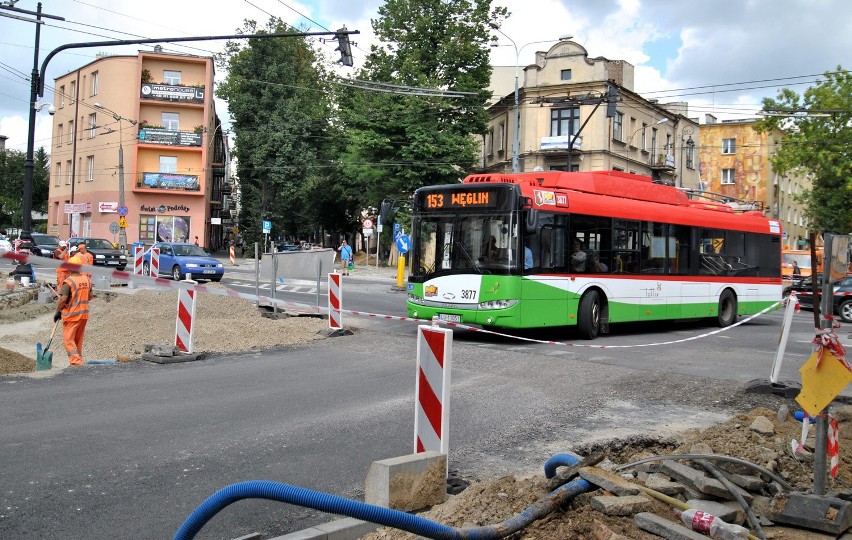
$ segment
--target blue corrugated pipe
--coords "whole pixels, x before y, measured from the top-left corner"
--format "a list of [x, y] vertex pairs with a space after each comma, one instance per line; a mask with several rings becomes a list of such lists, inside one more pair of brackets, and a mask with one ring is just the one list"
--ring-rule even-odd
[[[554, 490], [547, 497], [533, 504], [520, 513], [496, 525], [468, 528], [449, 527], [424, 518], [403, 512], [286, 484], [267, 481], [245, 481], [228, 486], [209, 497], [186, 519], [174, 536], [174, 540], [189, 540], [195, 537], [199, 530], [221, 510], [232, 503], [248, 498], [261, 498], [294, 504], [334, 514], [342, 515], [402, 530], [436, 540], [495, 540], [517, 532], [533, 522], [558, 509], [575, 496], [591, 489], [591, 484], [585, 480], [577, 479]], [[578, 459], [567, 454], [559, 454], [559, 465], [573, 465]], [[558, 457], [554, 456], [549, 463]]]

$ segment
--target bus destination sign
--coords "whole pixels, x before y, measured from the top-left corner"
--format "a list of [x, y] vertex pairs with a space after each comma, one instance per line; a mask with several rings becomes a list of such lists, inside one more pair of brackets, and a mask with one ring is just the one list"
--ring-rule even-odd
[[426, 208], [431, 209], [458, 208], [472, 207], [481, 208], [492, 208], [496, 206], [496, 199], [495, 194], [488, 191], [448, 191], [446, 192], [430, 193], [425, 195]]

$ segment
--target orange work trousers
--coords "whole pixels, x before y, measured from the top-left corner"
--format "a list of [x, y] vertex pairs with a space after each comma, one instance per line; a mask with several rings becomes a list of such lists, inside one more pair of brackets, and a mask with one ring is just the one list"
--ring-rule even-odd
[[65, 348], [69, 358], [70, 365], [75, 366], [83, 365], [82, 353], [84, 336], [86, 326], [88, 319], [83, 319], [75, 321], [67, 321], [63, 319], [63, 337]]

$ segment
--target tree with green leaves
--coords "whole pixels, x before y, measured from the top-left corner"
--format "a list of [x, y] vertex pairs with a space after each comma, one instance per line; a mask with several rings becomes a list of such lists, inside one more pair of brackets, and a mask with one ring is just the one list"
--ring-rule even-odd
[[[8, 149], [0, 151], [0, 226], [20, 228], [22, 224], [22, 198], [26, 153]], [[47, 212], [50, 168], [50, 157], [44, 148], [40, 146], [34, 154], [32, 209], [37, 212]]]
[[[240, 227], [247, 242], [257, 241], [261, 236], [261, 222], [269, 219], [273, 224], [273, 237], [280, 233], [295, 238], [301, 237], [311, 231], [315, 213], [308, 211], [311, 194], [331, 182], [333, 169], [328, 167], [336, 148], [327, 80], [318, 55], [304, 37], [288, 37], [268, 39], [249, 39], [247, 43], [227, 42], [224, 53], [217, 58], [217, 64], [228, 71], [227, 79], [217, 87], [217, 95], [228, 101], [235, 137], [237, 168], [241, 191]], [[296, 31], [274, 17], [260, 30], [255, 21], [245, 21], [244, 27], [236, 31], [241, 34], [290, 33]]]
[[[339, 98], [342, 121], [345, 127], [348, 145], [341, 158], [343, 165], [342, 176], [350, 180], [346, 195], [361, 208], [377, 208], [383, 199], [408, 200], [416, 188], [426, 185], [458, 182], [475, 163], [477, 144], [474, 135], [485, 133], [487, 118], [485, 109], [491, 72], [489, 60], [489, 27], [506, 17], [506, 8], [491, 8], [491, 0], [388, 0], [378, 9], [379, 17], [371, 24], [381, 44], [373, 46], [364, 67], [356, 75], [356, 79], [389, 84], [380, 91], [344, 87]], [[415, 89], [433, 89], [465, 93], [460, 97], [443, 97], [438, 92], [420, 96]]]
[[755, 130], [764, 132], [780, 129], [785, 133], [775, 154], [770, 158], [775, 170], [783, 174], [794, 171], [806, 174], [811, 180], [811, 188], [799, 196], [806, 207], [806, 213], [812, 231], [846, 234], [852, 232], [852, 74], [839, 66], [836, 71], [825, 73], [825, 79], [806, 90], [803, 97], [789, 89], [781, 90], [776, 99], [768, 98], [763, 99], [763, 110], [768, 116], [756, 123]]

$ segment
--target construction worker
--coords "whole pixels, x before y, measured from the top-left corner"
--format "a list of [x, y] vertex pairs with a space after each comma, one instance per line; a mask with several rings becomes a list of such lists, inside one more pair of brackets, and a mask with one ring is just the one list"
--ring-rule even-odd
[[[91, 266], [94, 265], [94, 259], [92, 254], [87, 251], [86, 243], [80, 242], [77, 247], [78, 247], [78, 256], [83, 259], [83, 264]], [[92, 274], [87, 272], [86, 274], [91, 281]]]
[[[68, 261], [70, 256], [66, 241], [61, 240], [58, 246], [53, 253], [53, 258], [63, 262]], [[56, 288], [57, 294], [68, 275], [68, 270], [60, 266], [56, 270], [57, 281], [56, 284]]]
[[[79, 266], [69, 268], [69, 274], [59, 292], [59, 298], [53, 322], [58, 322], [61, 318], [63, 322], [63, 338], [70, 365], [75, 366], [83, 365], [82, 352], [85, 329], [89, 316], [89, 310], [88, 306], [91, 292], [91, 281], [87, 275], [80, 272]], [[84, 262], [79, 254], [69, 258], [69, 264], [80, 265]]]

